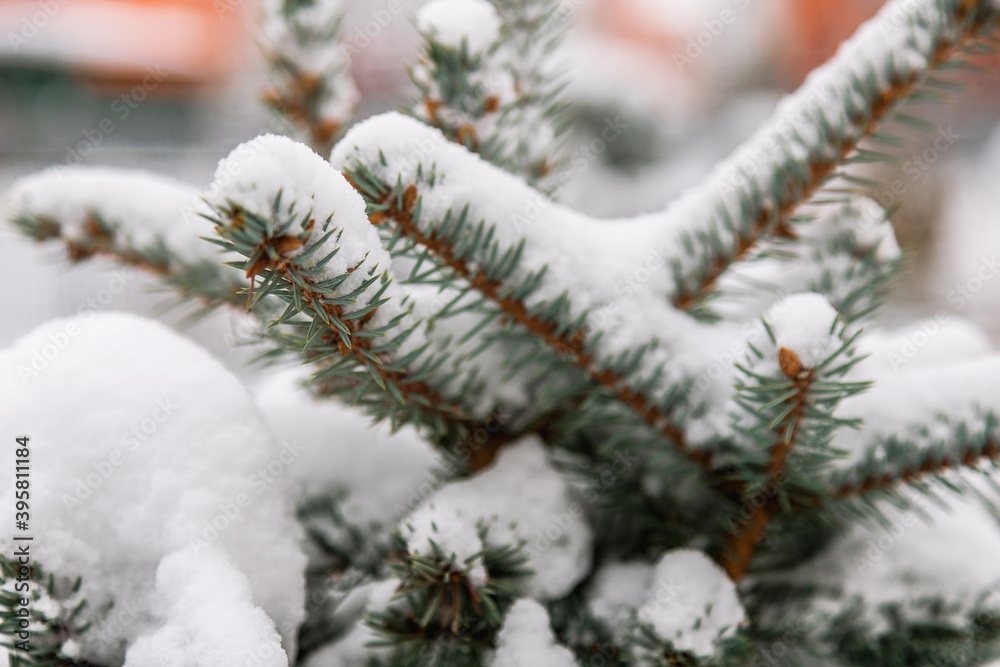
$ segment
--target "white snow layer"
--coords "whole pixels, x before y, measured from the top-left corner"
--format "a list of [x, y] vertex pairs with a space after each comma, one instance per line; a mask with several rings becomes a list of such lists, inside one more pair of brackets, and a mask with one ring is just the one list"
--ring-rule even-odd
[[486, 52], [500, 37], [500, 20], [493, 5], [485, 0], [432, 0], [419, 11], [417, 18], [417, 27], [424, 33], [432, 37], [441, 44], [459, 49], [464, 41], [471, 54]]
[[[336, 254], [313, 279], [318, 283], [346, 273], [352, 273], [337, 289], [343, 293], [355, 290], [372, 272], [391, 274], [390, 256], [381, 243], [376, 229], [369, 221], [364, 200], [338, 170], [304, 144], [282, 136], [266, 134], [240, 145], [218, 164], [213, 183], [206, 193], [206, 201], [216, 207], [225, 207], [231, 202], [262, 217], [270, 219], [275, 201], [280, 197], [282, 222], [294, 213], [301, 218], [307, 214], [316, 222], [313, 234], [318, 237], [330, 229], [339, 230], [304, 262], [308, 268], [336, 249]], [[378, 308], [370, 324], [373, 328], [385, 323], [398, 313], [404, 298], [399, 287], [392, 283], [382, 297], [391, 301]], [[373, 295], [380, 288], [377, 282], [371, 289]], [[360, 296], [358, 303], [363, 306], [368, 300]], [[299, 233], [302, 229], [293, 225], [291, 232]]]
[[436, 489], [440, 481], [433, 471], [440, 465], [440, 459], [432, 447], [411, 426], [405, 426], [393, 433], [387, 423], [374, 424], [357, 409], [329, 399], [317, 400], [300, 383], [307, 376], [298, 368], [264, 376], [255, 386], [257, 404], [271, 430], [287, 452], [288, 475], [299, 484], [301, 497], [328, 495], [339, 497], [338, 507], [345, 519], [362, 528], [392, 527]]
[[13, 184], [0, 205], [0, 218], [11, 220], [23, 215], [48, 218], [62, 224], [62, 234], [69, 238], [82, 238], [84, 222], [93, 214], [98, 214], [106, 221], [117, 226], [133, 245], [144, 247], [152, 246], [158, 237], [183, 256], [220, 262], [224, 261], [218, 247], [199, 238], [211, 230], [209, 223], [195, 214], [199, 203], [199, 193], [194, 187], [162, 176], [141, 171], [103, 167], [54, 167], [20, 179]]
[[[126, 314], [109, 313], [56, 320], [37, 329], [0, 354], [0, 419], [7, 441], [26, 434], [31, 436], [32, 486], [45, 491], [32, 496], [33, 555], [47, 570], [70, 578], [81, 574], [92, 627], [80, 640], [83, 659], [102, 664], [120, 664], [128, 642], [157, 628], [159, 616], [171, 616], [154, 597], [154, 576], [163, 557], [191, 545], [198, 552], [217, 547], [248, 580], [252, 599], [276, 625], [286, 651], [294, 655], [296, 631], [303, 618], [305, 558], [299, 545], [302, 535], [278, 470], [280, 453], [243, 385], [212, 356], [158, 323]], [[5, 507], [14, 508], [13, 457], [4, 458], [0, 494]], [[232, 610], [240, 618], [246, 608]]]
[[656, 566], [652, 592], [638, 612], [639, 620], [650, 625], [661, 639], [671, 642], [676, 649], [693, 653], [697, 656], [707, 657], [714, 656], [716, 640], [733, 635], [739, 626], [747, 621], [746, 613], [739, 600], [735, 585], [721, 568], [701, 552], [688, 549], [679, 549], [665, 554]]
[[490, 667], [576, 667], [577, 663], [572, 652], [567, 648], [556, 643], [555, 637], [550, 625], [549, 615], [542, 605], [532, 599], [520, 599], [514, 603], [508, 612], [497, 638], [497, 650]]
[[284, 0], [265, 0], [262, 4], [262, 17], [260, 35], [264, 48], [295, 64], [299, 72], [312, 75], [326, 83], [318, 91], [321, 96], [320, 111], [323, 119], [343, 124], [349, 121], [359, 107], [361, 95], [350, 71], [351, 54], [342, 34], [331, 30], [342, 20], [348, 5], [340, 0], [325, 0], [308, 3], [298, 2], [292, 12], [285, 11], [289, 3]]
[[779, 350], [785, 348], [796, 354], [805, 368], [815, 368], [837, 349], [840, 340], [833, 332], [833, 327], [839, 315], [822, 295], [807, 293], [790, 296], [776, 304], [765, 317], [773, 331], [776, 346]]
[[431, 540], [476, 582], [480, 583], [489, 576], [477, 554], [484, 548], [475, 528], [480, 519], [490, 525], [485, 545], [502, 545], [526, 541], [525, 552], [529, 559], [527, 564], [534, 572], [523, 584], [524, 593], [543, 601], [558, 599], [568, 593], [590, 570], [592, 533], [585, 519], [582, 505], [570, 497], [568, 484], [548, 462], [541, 441], [535, 437], [527, 437], [504, 448], [493, 465], [472, 478], [446, 485], [433, 495], [404, 521], [401, 530], [410, 550], [421, 555], [434, 555]]
[[827, 618], [842, 612], [851, 600], [857, 598], [864, 603], [863, 617], [857, 620], [870, 622], [875, 635], [890, 629], [890, 619], [879, 612], [882, 605], [902, 602], [901, 613], [906, 621], [914, 623], [931, 620], [931, 608], [920, 603], [929, 599], [944, 598], [943, 610], [958, 626], [964, 623], [963, 617], [975, 609], [977, 602], [1000, 596], [1000, 527], [996, 518], [975, 501], [953, 501], [951, 510], [945, 510], [914, 491], [904, 491], [917, 509], [903, 511], [882, 502], [879, 508], [888, 516], [888, 524], [869, 527], [856, 523], [847, 535], [838, 539], [820, 555], [783, 580], [816, 583], [822, 592], [811, 612]]
[[247, 576], [229, 562], [224, 553], [212, 546], [200, 551], [190, 547], [169, 555], [161, 561], [156, 574], [155, 607], [164, 624], [152, 634], [142, 636], [128, 649], [124, 667], [229, 667], [240, 664], [252, 664], [261, 667], [288, 667], [288, 661], [273, 623], [261, 609], [254, 605]]
[[616, 562], [605, 564], [596, 572], [588, 594], [588, 602], [591, 613], [610, 627], [617, 637], [624, 635], [633, 612], [637, 610], [647, 598], [654, 583], [655, 569], [654, 565], [644, 562]]

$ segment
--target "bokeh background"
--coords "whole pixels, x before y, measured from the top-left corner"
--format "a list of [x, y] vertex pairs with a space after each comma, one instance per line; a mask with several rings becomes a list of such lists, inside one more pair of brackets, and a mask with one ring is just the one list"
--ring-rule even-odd
[[[216, 163], [238, 143], [279, 126], [258, 100], [267, 78], [255, 40], [256, 0], [0, 0], [0, 195], [20, 176], [55, 165], [109, 165], [145, 169], [203, 186], [210, 183]], [[594, 215], [608, 217], [657, 210], [698, 180], [770, 115], [781, 97], [801, 84], [809, 71], [834, 53], [839, 43], [882, 6], [883, 0], [562, 0], [573, 22], [560, 56], [567, 73], [574, 129], [569, 139], [569, 151], [598, 135], [606, 119], [620, 117], [628, 129], [561, 194], [564, 203]], [[887, 179], [903, 179], [903, 196], [872, 192], [885, 203], [903, 205], [894, 221], [900, 242], [909, 255], [908, 269], [888, 318], [932, 317], [940, 311], [973, 321], [1000, 343], [1000, 275], [981, 281], [973, 297], [959, 305], [954, 293], [1000, 250], [1000, 75], [978, 75], [954, 102], [920, 111], [950, 137], [946, 150], [933, 149], [936, 136], [915, 135], [903, 152], [905, 169]], [[0, 293], [0, 347], [48, 319], [77, 312], [84, 304], [110, 310], [131, 310], [177, 320], [180, 314], [161, 314], [163, 298], [148, 295], [154, 283], [139, 274], [128, 272], [124, 291], [109, 291], [110, 274], [93, 265], [70, 267], [51, 249], [35, 247], [0, 227], [0, 266], [15, 284]], [[350, 0], [347, 32], [356, 52], [351, 67], [363, 95], [361, 117], [405, 105], [413, 98], [405, 67], [414, 60], [419, 40], [412, 21], [423, 0]], [[231, 348], [236, 315], [222, 313], [187, 330], [235, 369], [241, 368], [246, 351]]]

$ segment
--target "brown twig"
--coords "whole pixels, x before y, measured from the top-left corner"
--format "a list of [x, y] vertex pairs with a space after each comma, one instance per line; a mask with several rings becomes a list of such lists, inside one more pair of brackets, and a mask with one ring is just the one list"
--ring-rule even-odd
[[[781, 433], [789, 432], [787, 436], [783, 436], [774, 446], [767, 472], [769, 484], [777, 484], [786, 468], [788, 456], [795, 444], [808, 402], [809, 393], [814, 377], [814, 371], [803, 368], [797, 354], [786, 348], [780, 348], [779, 353], [779, 361], [784, 374], [794, 381], [796, 393], [786, 403], [794, 406], [789, 414], [778, 427]], [[765, 534], [768, 523], [776, 508], [776, 502], [773, 498], [754, 509], [747, 521], [734, 537], [725, 558], [724, 566], [727, 573], [733, 581], [738, 582], [744, 577], [758, 545]]]

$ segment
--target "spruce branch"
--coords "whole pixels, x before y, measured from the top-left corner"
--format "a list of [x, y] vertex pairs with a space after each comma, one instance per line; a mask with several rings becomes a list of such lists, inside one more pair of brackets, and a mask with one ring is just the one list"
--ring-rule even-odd
[[949, 426], [951, 443], [931, 438], [894, 436], [867, 451], [863, 460], [847, 469], [840, 471], [831, 479], [832, 497], [835, 501], [848, 500], [888, 491], [900, 486], [912, 486], [921, 489], [926, 488], [927, 480], [939, 479], [947, 473], [964, 469], [979, 470], [1000, 464], [1000, 434], [996, 417], [989, 413], [984, 416], [981, 424], [974, 426], [964, 422]]
[[[397, 657], [425, 654], [429, 651], [437, 656], [439, 664], [480, 664], [494, 644], [496, 634], [502, 625], [504, 614], [519, 594], [519, 582], [531, 572], [526, 568], [527, 559], [521, 551], [521, 545], [486, 546], [469, 560], [481, 560], [488, 577], [485, 582], [473, 581], [463, 569], [458, 569], [435, 544], [436, 553], [431, 556], [415, 555], [402, 549], [393, 554], [387, 562], [390, 573], [402, 582], [394, 597], [403, 604], [391, 606], [387, 611], [371, 614], [365, 623], [382, 638], [373, 645], [394, 647]], [[477, 530], [484, 545], [487, 540], [488, 528], [481, 524]]]
[[262, 92], [262, 99], [266, 105], [289, 121], [319, 154], [327, 154], [335, 141], [354, 116], [359, 103], [359, 94], [350, 73], [350, 54], [347, 45], [342, 42], [345, 6], [338, 0], [268, 0], [264, 4], [260, 43], [269, 71], [272, 87]]
[[[71, 263], [77, 263], [100, 257], [151, 274], [177, 296], [176, 303], [198, 303], [201, 307], [193, 316], [202, 315], [223, 306], [242, 306], [241, 291], [247, 286], [236, 271], [223, 265], [224, 258], [213, 245], [199, 238], [200, 220], [191, 214], [198, 201], [198, 193], [194, 188], [161, 176], [125, 170], [94, 167], [55, 168], [21, 179], [14, 184], [3, 200], [4, 217], [27, 238], [39, 243], [62, 244]], [[121, 199], [123, 191], [131, 195]]]
[[674, 444], [681, 453], [705, 468], [711, 468], [711, 455], [688, 447], [684, 431], [671, 421], [670, 414], [647, 393], [649, 383], [637, 386], [629, 381], [628, 369], [633, 369], [641, 355], [622, 355], [612, 363], [598, 360], [595, 340], [586, 338], [583, 317], [571, 322], [559, 316], [569, 308], [559, 302], [529, 306], [525, 301], [540, 281], [541, 275], [531, 274], [520, 282], [512, 280], [519, 263], [523, 245], [505, 247], [488, 241], [494, 237], [492, 229], [474, 234], [485, 242], [469, 242], [460, 225], [432, 224], [426, 229], [418, 223], [421, 211], [421, 196], [416, 184], [403, 185], [401, 180], [392, 188], [359, 162], [346, 170], [349, 181], [367, 200], [372, 224], [379, 226], [391, 225], [390, 237], [409, 239], [428, 256], [495, 305], [503, 317], [516, 324], [541, 341], [564, 362], [581, 371], [592, 384], [617, 400], [649, 427]]
[[39, 243], [59, 243], [64, 246], [68, 260], [75, 264], [98, 258], [107, 259], [119, 265], [136, 269], [155, 276], [168, 288], [177, 293], [177, 304], [193, 302], [200, 303], [199, 315], [223, 307], [243, 308], [246, 300], [241, 294], [247, 287], [235, 272], [228, 269], [218, 261], [202, 258], [185, 257], [170, 246], [162, 235], [155, 235], [152, 244], [137, 245], [122, 230], [121, 225], [103, 218], [99, 211], [89, 211], [79, 234], [67, 234], [59, 222], [48, 217], [23, 215], [13, 220], [13, 224], [28, 237]]
[[[915, 98], [936, 72], [948, 69], [995, 29], [999, 12], [992, 0], [894, 0], [860, 30], [829, 63], [811, 76], [800, 90], [782, 105], [773, 121], [716, 170], [708, 184], [681, 199], [672, 210], [686, 215], [694, 208], [707, 212], [709, 220], [698, 222], [699, 229], [681, 233], [687, 248], [704, 247], [698, 262], [681, 271], [673, 302], [681, 310], [696, 311], [714, 291], [719, 278], [731, 265], [747, 258], [763, 238], [795, 238], [794, 216], [799, 205], [814, 196], [849, 160], [862, 159], [861, 142], [875, 133], [906, 102]], [[909, 16], [906, 40], [884, 38], [881, 22], [888, 22], [893, 11]], [[898, 58], [895, 51], [902, 47], [919, 53], [920, 58]], [[869, 72], [863, 76], [856, 73], [859, 61], [866, 64]]]
[[[338, 395], [373, 412], [378, 418], [388, 418], [395, 427], [408, 421], [428, 427], [443, 446], [464, 442], [467, 434], [482, 422], [457, 399], [444, 394], [430, 382], [449, 359], [448, 353], [429, 354], [429, 344], [412, 345], [408, 339], [425, 324], [413, 316], [400, 292], [394, 295], [405, 303], [395, 302], [389, 294], [393, 283], [388, 271], [377, 272], [378, 267], [362, 270], [364, 260], [331, 277], [324, 274], [325, 267], [338, 253], [341, 230], [330, 228], [330, 218], [318, 226], [310, 211], [303, 215], [294, 211], [295, 202], [283, 209], [280, 192], [267, 219], [233, 202], [217, 207], [212, 218], [224, 249], [242, 254], [248, 278], [261, 281], [255, 302], [272, 295], [286, 304], [285, 312], [271, 323], [281, 331], [271, 337], [283, 351], [320, 364], [321, 368], [313, 380], [313, 392], [319, 395]], [[356, 271], [365, 274], [355, 285], [344, 288]], [[504, 440], [508, 436], [496, 430], [489, 437]], [[457, 377], [458, 371], [444, 373], [448, 379]]]
[[[768, 483], [778, 485], [785, 470], [789, 453], [796, 443], [801, 425], [805, 415], [815, 374], [812, 369], [804, 369], [796, 353], [786, 348], [779, 348], [779, 365], [791, 384], [791, 395], [783, 401], [785, 415], [773, 427], [780, 437], [771, 449], [771, 457], [767, 467]], [[725, 565], [726, 571], [734, 581], [740, 581], [744, 576], [758, 544], [762, 538], [774, 509], [770, 502], [755, 508], [746, 525], [734, 536]]]
[[737, 320], [758, 316], [782, 294], [811, 292], [823, 295], [848, 323], [864, 320], [883, 304], [904, 264], [890, 219], [890, 214], [873, 201], [863, 197], [848, 197], [837, 203], [804, 211], [796, 227], [798, 238], [794, 240], [775, 239], [763, 242], [748, 259], [736, 265], [719, 281], [713, 309], [726, 319]]
[[564, 84], [551, 71], [550, 57], [561, 40], [564, 26], [557, 3], [547, 0], [525, 2], [521, 0], [478, 0], [458, 5], [476, 13], [470, 20], [469, 33], [478, 33], [474, 39], [467, 34], [459, 42], [452, 28], [446, 28], [443, 36], [438, 30], [439, 13], [457, 11], [457, 7], [437, 7], [420, 15], [418, 21], [424, 40], [422, 57], [409, 72], [419, 94], [412, 113], [441, 131], [445, 136], [547, 193], [553, 193], [559, 185], [556, 172], [565, 160], [561, 155], [561, 139], [565, 129], [562, 117], [566, 105], [561, 95]]
[[[841, 454], [831, 447], [833, 435], [842, 428], [858, 427], [858, 421], [835, 416], [836, 407], [846, 398], [866, 391], [871, 383], [844, 380], [845, 376], [861, 359], [854, 351], [859, 332], [847, 336], [846, 325], [822, 298], [815, 294], [790, 297], [785, 315], [775, 317], [773, 325], [763, 320], [770, 344], [762, 350], [752, 347], [749, 362], [737, 366], [741, 376], [737, 382], [735, 401], [741, 412], [734, 415], [734, 429], [745, 437], [743, 460], [736, 469], [744, 484], [743, 493], [748, 499], [770, 488], [763, 502], [756, 504], [748, 519], [733, 531], [730, 542], [724, 553], [723, 567], [735, 582], [743, 579], [772, 519], [780, 513], [787, 514], [802, 498], [813, 498], [823, 491], [816, 478]], [[804, 344], [801, 333], [804, 325], [817, 332], [828, 326], [825, 333]], [[785, 330], [791, 330], [797, 349], [784, 347]], [[801, 322], [802, 316], [814, 320], [807, 325]]]
[[[278, 229], [276, 234], [269, 233], [275, 221], [265, 220], [233, 203], [229, 208], [220, 210], [216, 230], [227, 243], [223, 247], [245, 255], [247, 277], [253, 280], [261, 274], [263, 288], [277, 291], [276, 283], [283, 283], [290, 292], [290, 304], [299, 312], [308, 312], [316, 329], [327, 328], [324, 333], [314, 332], [327, 342], [335, 344], [340, 356], [352, 356], [376, 377], [376, 382], [405, 401], [413, 401], [430, 411], [450, 417], [464, 418], [464, 411], [449, 404], [424, 382], [407, 382], [403, 371], [395, 369], [386, 357], [379, 354], [371, 341], [386, 332], [366, 330], [365, 326], [382, 303], [382, 290], [378, 290], [363, 309], [350, 314], [343, 309], [345, 304], [352, 303], [377, 282], [388, 283], [386, 275], [368, 277], [357, 290], [338, 296], [331, 285], [317, 282], [310, 267], [295, 261], [289, 255], [306, 245], [312, 236], [314, 221], [308, 217], [301, 220], [302, 231], [297, 234], [287, 234], [291, 227], [287, 223]], [[294, 258], [300, 260], [319, 249], [335, 232], [325, 230], [325, 236]], [[329, 282], [338, 284], [344, 280], [335, 279]]]
[[[80, 597], [81, 578], [70, 580], [59, 578], [36, 563], [32, 564], [27, 575], [16, 560], [0, 553], [0, 634], [3, 638], [2, 646], [10, 652], [10, 664], [28, 667], [87, 667], [87, 663], [76, 662], [64, 652], [64, 644], [72, 640], [78, 640], [89, 628], [91, 624], [82, 618], [88, 602]], [[27, 594], [29, 605], [22, 606], [21, 601]], [[30, 624], [27, 628], [20, 624], [25, 620]], [[21, 610], [26, 610], [29, 616], [22, 615]]]

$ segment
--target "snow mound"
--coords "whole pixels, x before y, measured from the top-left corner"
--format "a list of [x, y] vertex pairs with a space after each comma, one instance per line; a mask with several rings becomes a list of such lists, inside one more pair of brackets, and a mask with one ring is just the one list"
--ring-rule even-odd
[[464, 40], [471, 54], [485, 52], [498, 41], [500, 34], [500, 20], [492, 4], [484, 0], [433, 0], [420, 10], [417, 19], [418, 29], [440, 43], [459, 50]]
[[[469, 479], [448, 484], [433, 495], [406, 520], [401, 529], [410, 551], [423, 555], [434, 555], [431, 540], [447, 555], [455, 554], [454, 561], [458, 565], [482, 549], [476, 530], [477, 523], [484, 521], [489, 525], [486, 546], [526, 542], [524, 550], [529, 559], [527, 566], [535, 572], [523, 583], [524, 593], [543, 601], [558, 599], [566, 594], [590, 571], [592, 532], [584, 517], [583, 506], [571, 499], [568, 484], [548, 462], [541, 441], [533, 436], [504, 447], [493, 466]], [[474, 560], [466, 572], [475, 577], [483, 577], [482, 562]]]
[[577, 663], [571, 651], [565, 647], [557, 644], [551, 627], [548, 614], [544, 607], [536, 601], [528, 599], [521, 599], [514, 603], [508, 612], [503, 625], [498, 635], [498, 647], [491, 667], [576, 667]]
[[660, 638], [671, 643], [677, 650], [690, 652], [699, 657], [709, 657], [714, 654], [716, 641], [734, 634], [739, 626], [747, 621], [746, 613], [739, 600], [735, 585], [721, 568], [701, 552], [688, 549], [680, 549], [665, 554], [656, 566], [652, 594], [638, 612], [639, 620], [650, 625]]
[[[901, 510], [886, 503], [880, 503], [880, 509], [888, 519], [885, 525], [867, 526], [856, 524], [849, 533], [833, 543], [828, 550], [790, 575], [790, 580], [817, 584], [821, 590], [835, 592], [816, 601], [813, 613], [827, 618], [843, 612], [845, 605], [856, 598], [864, 604], [859, 621], [867, 623], [869, 632], [875, 635], [892, 630], [892, 618], [879, 612], [883, 606], [899, 604], [898, 616], [906, 622], [917, 624], [952, 622], [961, 627], [970, 611], [978, 611], [977, 604], [1000, 595], [1000, 528], [995, 517], [975, 501], [956, 501], [952, 510], [942, 508], [913, 490], [903, 493], [912, 503], [913, 509]], [[943, 606], [933, 606], [924, 603], [937, 599], [944, 600]]]
[[616, 633], [621, 634], [626, 630], [632, 613], [644, 602], [653, 584], [655, 568], [652, 564], [641, 562], [615, 562], [604, 565], [596, 573], [588, 595], [590, 610], [594, 617], [603, 621]]
[[289, 476], [298, 483], [302, 498], [322, 495], [343, 496], [338, 506], [345, 519], [361, 528], [391, 527], [421, 503], [440, 483], [434, 469], [441, 463], [438, 455], [413, 427], [405, 426], [393, 433], [387, 424], [374, 424], [357, 409], [332, 400], [317, 400], [300, 383], [306, 376], [299, 368], [264, 377], [256, 386], [257, 403], [271, 430], [280, 441], [289, 445], [298, 454], [289, 464]]
[[[81, 659], [101, 664], [121, 664], [127, 644], [150, 629], [164, 612], [151, 597], [157, 568], [164, 557], [189, 545], [200, 552], [215, 546], [249, 581], [252, 598], [277, 626], [287, 652], [294, 655], [296, 631], [303, 618], [305, 557], [300, 550], [301, 533], [280, 472], [280, 454], [245, 387], [210, 354], [158, 323], [130, 315], [109, 313], [53, 321], [35, 330], [0, 354], [0, 419], [7, 441], [26, 434], [31, 437], [32, 487], [45, 491], [33, 496], [32, 515], [35, 557], [47, 570], [71, 578], [81, 575], [91, 628], [81, 639]], [[14, 508], [14, 457], [4, 457], [0, 493], [5, 507]]]
[[211, 547], [199, 553], [191, 547], [163, 558], [156, 575], [157, 612], [164, 617], [164, 625], [154, 633], [140, 637], [129, 649], [126, 655], [125, 667], [225, 667], [245, 663], [268, 667], [287, 667], [288, 661], [273, 623], [261, 609], [253, 604], [247, 576], [232, 565], [221, 551]]
[[775, 305], [765, 316], [773, 332], [778, 349], [787, 349], [796, 354], [804, 368], [815, 368], [837, 349], [840, 343], [837, 336], [832, 332], [833, 326], [838, 317], [837, 312], [823, 296], [811, 293], [792, 295]]

